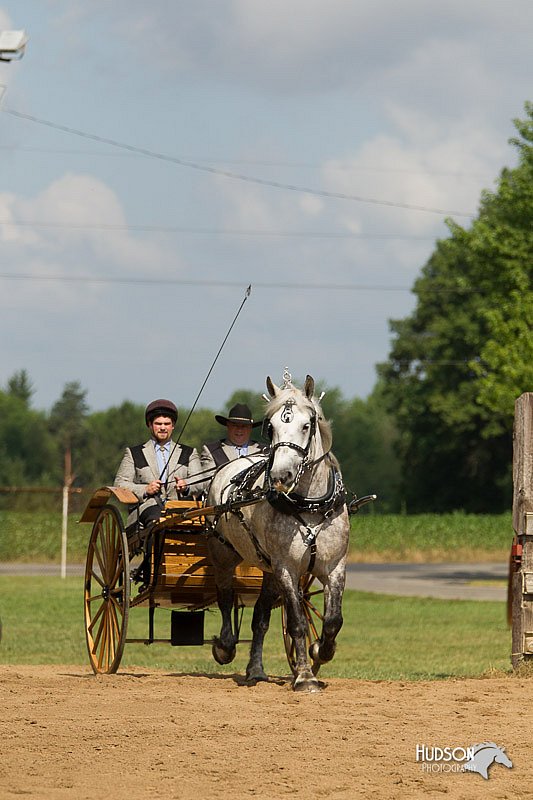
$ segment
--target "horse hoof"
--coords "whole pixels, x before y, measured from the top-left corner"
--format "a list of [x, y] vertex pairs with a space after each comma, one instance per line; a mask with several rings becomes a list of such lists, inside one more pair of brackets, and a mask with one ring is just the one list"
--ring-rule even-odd
[[293, 684], [293, 690], [299, 692], [306, 692], [311, 693], [316, 692], [320, 692], [321, 690], [319, 682], [310, 671], [296, 677]]
[[235, 657], [236, 653], [236, 649], [234, 647], [231, 651], [226, 650], [216, 643], [214, 643], [212, 647], [212, 653], [213, 657], [218, 664], [224, 665], [232, 662]]

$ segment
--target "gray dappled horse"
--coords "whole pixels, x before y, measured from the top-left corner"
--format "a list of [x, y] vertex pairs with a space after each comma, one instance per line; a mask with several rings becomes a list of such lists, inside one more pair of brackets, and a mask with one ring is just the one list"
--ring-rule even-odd
[[[272, 606], [281, 597], [287, 613], [287, 630], [294, 643], [295, 659], [293, 689], [315, 691], [320, 689], [316, 674], [320, 665], [333, 659], [336, 645], [335, 640], [343, 622], [341, 607], [345, 581], [345, 566], [349, 535], [349, 518], [338, 464], [330, 449], [332, 441], [331, 430], [314, 395], [314, 380], [307, 375], [303, 391], [293, 385], [290, 374], [285, 372], [283, 386], [278, 388], [268, 376], [266, 384], [271, 398], [265, 410], [265, 423], [271, 443], [270, 456], [253, 456], [239, 459], [221, 467], [214, 476], [207, 499], [206, 506], [226, 504], [229, 509], [218, 518], [214, 535], [209, 538], [209, 554], [214, 567], [222, 625], [220, 633], [213, 646], [213, 655], [219, 663], [230, 663], [235, 655], [238, 632], [233, 629], [232, 614], [234, 599], [232, 580], [235, 565], [243, 560], [264, 570], [262, 589], [254, 608], [252, 623], [253, 636], [246, 676], [249, 682], [268, 680], [262, 661], [263, 640], [269, 625]], [[299, 580], [306, 572], [315, 576], [324, 585], [324, 616], [320, 638], [306, 649], [306, 623], [299, 595]], [[259, 498], [255, 503], [238, 507], [238, 500]]]

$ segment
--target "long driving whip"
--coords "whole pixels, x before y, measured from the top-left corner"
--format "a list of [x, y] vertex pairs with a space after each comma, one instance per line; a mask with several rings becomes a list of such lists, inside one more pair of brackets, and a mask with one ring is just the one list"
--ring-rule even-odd
[[162, 480], [162, 477], [167, 468], [175, 449], [179, 443], [182, 435], [195, 408], [204, 388], [228, 338], [239, 316], [246, 301], [251, 293], [251, 283], [246, 290], [245, 295], [235, 316], [223, 340], [198, 393], [178, 436], [166, 465], [159, 479]]

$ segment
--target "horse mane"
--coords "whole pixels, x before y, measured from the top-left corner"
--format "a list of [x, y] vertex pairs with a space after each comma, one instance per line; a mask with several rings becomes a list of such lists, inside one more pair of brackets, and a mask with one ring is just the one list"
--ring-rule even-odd
[[485, 749], [503, 750], [505, 748], [499, 747], [496, 743], [489, 741], [476, 744], [473, 749], [474, 755]]
[[333, 438], [332, 431], [332, 423], [325, 419], [322, 409], [316, 397], [307, 398], [299, 388], [292, 386], [280, 390], [272, 399], [268, 401], [265, 410], [265, 416], [269, 419], [286, 403], [287, 399], [292, 398], [300, 405], [306, 407], [314, 412], [316, 416], [318, 429], [321, 439], [324, 451], [328, 453], [326, 462], [340, 471], [340, 467], [337, 459], [331, 451]]

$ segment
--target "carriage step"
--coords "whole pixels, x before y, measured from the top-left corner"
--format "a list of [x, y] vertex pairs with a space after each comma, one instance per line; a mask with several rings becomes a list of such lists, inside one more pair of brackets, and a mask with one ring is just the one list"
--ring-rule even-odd
[[171, 645], [176, 646], [181, 646], [204, 645], [204, 622], [205, 614], [204, 610], [198, 611], [178, 611], [172, 610], [171, 615]]

